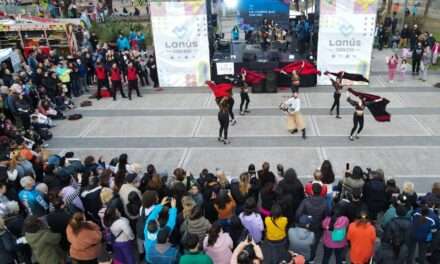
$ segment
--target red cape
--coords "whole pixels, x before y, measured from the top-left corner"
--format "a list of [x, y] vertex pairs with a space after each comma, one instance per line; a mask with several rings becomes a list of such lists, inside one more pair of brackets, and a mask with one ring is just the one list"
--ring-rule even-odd
[[[387, 99], [379, 96], [370, 94], [358, 92], [352, 89], [353, 88], [348, 88], [348, 91], [354, 95], [364, 100], [365, 100], [367, 108], [369, 109], [371, 113], [374, 117], [376, 121], [381, 122], [390, 122], [391, 120], [391, 115], [386, 111], [386, 107], [389, 102], [391, 102]], [[382, 98], [382, 100], [377, 102], [373, 102], [379, 99]]]
[[211, 90], [213, 91], [214, 95], [216, 98], [221, 97], [229, 96], [230, 94], [231, 89], [233, 88], [233, 84], [228, 83], [224, 83], [216, 84], [214, 82], [210, 81], [206, 81], [206, 83]]
[[301, 75], [312, 75], [321, 74], [321, 72], [317, 69], [315, 65], [305, 60], [301, 60], [288, 64], [281, 68], [277, 68], [273, 70], [277, 72], [283, 71], [289, 74], [290, 74], [294, 71], [296, 71]]
[[252, 85], [256, 85], [258, 84], [265, 79], [266, 79], [266, 76], [264, 74], [249, 70], [245, 68], [241, 68], [240, 71], [240, 73], [246, 72], [246, 75], [245, 80], [247, 84]]

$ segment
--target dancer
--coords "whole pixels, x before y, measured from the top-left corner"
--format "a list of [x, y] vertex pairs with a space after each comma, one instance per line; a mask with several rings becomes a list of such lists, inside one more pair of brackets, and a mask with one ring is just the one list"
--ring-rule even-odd
[[101, 62], [98, 62], [95, 69], [95, 73], [97, 78], [97, 93], [96, 97], [98, 101], [99, 100], [101, 99], [101, 89], [104, 88], [105, 88], [106, 71], [104, 67]]
[[300, 76], [303, 75], [320, 75], [321, 73], [320, 71], [316, 69], [316, 66], [312, 63], [308, 61], [304, 60], [300, 60], [302, 61], [295, 62], [287, 65], [281, 68], [277, 68], [273, 71], [279, 72], [286, 75], [291, 76], [291, 87], [292, 93], [299, 92], [300, 82]]
[[119, 68], [117, 67], [117, 63], [113, 63], [110, 72], [110, 78], [112, 90], [113, 100], [116, 101], [116, 95], [118, 88], [120, 91], [121, 95], [123, 98], [127, 98], [124, 93], [121, 78], [121, 72]]
[[128, 96], [129, 100], [132, 100], [132, 96], [131, 96], [133, 88], [136, 92], [138, 97], [142, 97], [142, 95], [140, 93], [138, 85], [138, 79], [137, 70], [134, 66], [132, 62], [129, 62], [127, 71], [128, 87]]
[[[248, 85], [246, 81], [246, 77], [247, 73], [245, 70], [241, 72], [239, 76], [239, 82], [238, 82], [240, 89], [240, 100], [241, 98], [240, 107], [240, 115], [244, 115], [246, 113], [250, 113], [250, 110], [249, 112], [248, 107], [250, 102]], [[243, 107], [244, 105], [244, 109], [243, 111]]]
[[306, 140], [306, 131], [305, 127], [304, 120], [301, 113], [300, 112], [301, 108], [301, 104], [299, 96], [297, 92], [296, 92], [294, 93], [293, 93], [292, 97], [280, 105], [280, 109], [283, 111], [287, 112], [287, 125], [288, 131], [292, 134], [298, 133], [298, 129], [302, 131], [302, 138]]
[[329, 78], [332, 83], [332, 86], [335, 88], [333, 96], [334, 100], [333, 104], [330, 110], [330, 115], [333, 115], [333, 111], [336, 106], [336, 117], [337, 119], [341, 119], [340, 112], [340, 101], [341, 93], [343, 89], [342, 80], [341, 78], [336, 78], [336, 80]]
[[227, 100], [228, 104], [228, 111], [231, 117], [231, 125], [235, 125], [237, 121], [236, 122], [235, 117], [233, 111], [233, 106], [235, 102], [235, 101], [232, 94], [233, 84], [229, 83], [224, 83], [216, 84], [215, 82], [211, 81], [206, 81], [206, 83], [211, 90], [213, 91], [217, 105], [220, 107], [220, 103], [223, 99]]
[[344, 71], [337, 72], [337, 73], [327, 71], [323, 73], [325, 74], [323, 75], [329, 75], [329, 74], [337, 77], [341, 79], [345, 79], [353, 81], [358, 81], [365, 82], [369, 83], [369, 80], [362, 75], [361, 74], [349, 73], [348, 73]]
[[[218, 140], [219, 142], [223, 142], [225, 144], [230, 144], [230, 142], [228, 139], [229, 116], [229, 110], [228, 101], [226, 97], [219, 102], [220, 109], [218, 113], [218, 119], [220, 127], [219, 130], [219, 135]], [[223, 135], [224, 137], [221, 136]]]
[[[355, 139], [359, 139], [359, 133], [363, 130], [364, 124], [364, 113], [365, 107], [368, 107], [370, 111], [377, 121], [381, 122], [390, 121], [390, 115], [386, 111], [386, 105], [390, 102], [386, 99], [375, 95], [366, 94], [354, 91], [353, 89], [349, 88], [348, 91], [354, 95], [358, 97], [358, 101], [351, 98], [347, 91], [347, 100], [355, 109], [353, 116], [353, 127], [350, 134], [349, 139], [351, 141]], [[356, 131], [354, 138], [352, 137]]]

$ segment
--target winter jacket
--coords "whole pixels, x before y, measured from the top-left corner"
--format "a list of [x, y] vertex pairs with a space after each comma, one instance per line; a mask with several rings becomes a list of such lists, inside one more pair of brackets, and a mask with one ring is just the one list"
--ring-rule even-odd
[[374, 220], [376, 217], [377, 213], [385, 211], [387, 208], [387, 196], [385, 190], [386, 187], [384, 181], [377, 179], [372, 179], [365, 184], [363, 192], [365, 201], [367, 205], [369, 211]]
[[106, 76], [106, 71], [104, 67], [98, 66], [100, 67], [96, 67], [95, 72], [96, 75], [98, 80], [105, 80]]
[[[325, 247], [334, 249], [337, 248], [343, 248], [347, 246], [347, 241], [345, 236], [342, 241], [333, 241], [332, 238], [332, 231], [330, 230], [331, 218], [332, 217], [326, 217], [322, 222], [322, 227], [324, 231], [323, 236], [323, 240], [322, 240]], [[337, 218], [334, 224], [333, 231], [337, 229], [343, 229], [348, 230], [349, 220], [346, 216], [342, 216]]]
[[151, 244], [151, 246], [147, 252], [148, 256], [148, 257], [151, 261], [151, 263], [158, 264], [177, 264], [178, 262], [179, 252], [178, 248], [174, 247], [173, 245], [168, 243], [164, 244], [159, 244], [158, 245], [156, 241]]
[[66, 256], [66, 253], [60, 248], [61, 235], [53, 232], [48, 229], [42, 229], [35, 233], [25, 233], [25, 237], [32, 250], [32, 252], [36, 259], [40, 263], [63, 263]]
[[68, 240], [71, 244], [70, 251], [70, 255], [73, 259], [80, 260], [93, 260], [97, 258], [101, 252], [101, 243], [102, 235], [99, 226], [92, 222], [88, 222], [90, 228], [81, 228], [79, 232], [76, 235], [70, 225], [67, 227], [66, 232]]
[[58, 209], [53, 212], [49, 213], [46, 218], [48, 226], [49, 226], [50, 230], [56, 233], [61, 235], [61, 238], [60, 245], [64, 250], [68, 250], [69, 248], [69, 244], [67, 240], [66, 231], [66, 229], [70, 220], [71, 216], [71, 215], [66, 212], [66, 210], [62, 209]]
[[197, 251], [199, 252], [185, 252], [185, 253], [180, 259], [179, 264], [212, 264], [214, 263], [210, 257], [203, 252], [201, 251]]
[[239, 216], [239, 218], [242, 224], [246, 229], [252, 237], [255, 242], [255, 243], [259, 243], [262, 239], [262, 236], [264, 229], [263, 221], [260, 214], [255, 213], [249, 214], [251, 215], [246, 215], [242, 212]]
[[324, 218], [328, 213], [328, 208], [326, 199], [320, 196], [312, 196], [314, 197], [309, 197], [302, 201], [296, 213], [296, 218], [299, 219], [303, 215], [307, 215], [312, 216], [311, 230], [318, 233], [321, 229], [321, 223]]
[[297, 227], [293, 228], [288, 229], [289, 249], [290, 250], [305, 257], [305, 259], [310, 259], [311, 251], [311, 245], [313, 244], [315, 236], [313, 232], [305, 228]]
[[45, 201], [40, 192], [36, 191], [34, 187], [33, 189], [29, 190], [23, 189], [23, 190], [19, 192], [19, 199], [22, 204], [28, 209], [28, 213], [39, 217], [45, 215], [47, 210], [49, 209], [49, 204]]
[[266, 239], [270, 241], [279, 241], [285, 239], [287, 234], [286, 233], [287, 223], [288, 225], [288, 219], [285, 217], [281, 217], [274, 219], [272, 217], [268, 216], [269, 217], [265, 217], [264, 221], [266, 229]]
[[16, 245], [14, 236], [8, 231], [4, 230], [0, 232], [0, 258], [3, 262], [1, 263], [10, 264], [16, 263], [14, 261], [14, 252], [16, 249]]
[[129, 50], [130, 48], [129, 41], [127, 37], [119, 37], [117, 40], [116, 44], [117, 44], [118, 51], [120, 51]]
[[203, 217], [197, 219], [191, 220], [189, 218], [185, 219], [183, 223], [180, 227], [180, 231], [183, 237], [188, 233], [195, 234], [199, 236], [199, 241], [203, 241], [204, 237], [206, 236], [207, 232], [211, 227], [211, 224], [205, 217], [201, 216]]
[[374, 254], [374, 248], [376, 237], [376, 232], [374, 226], [369, 223], [364, 224], [356, 221], [350, 224], [348, 230], [347, 235], [347, 239], [350, 243], [351, 246], [350, 251], [350, 263], [356, 264], [367, 263]]
[[81, 195], [82, 202], [85, 208], [85, 210], [88, 216], [92, 218], [92, 219], [95, 223], [99, 224], [100, 222], [98, 214], [99, 211], [102, 207], [102, 203], [100, 198], [100, 194], [102, 187], [100, 186], [95, 187], [95, 188], [88, 190], [82, 192]]
[[304, 192], [304, 188], [301, 182], [298, 179], [294, 182], [286, 181], [288, 180], [284, 179], [279, 182], [277, 187], [276, 192], [281, 200], [286, 200], [286, 204], [290, 205], [291, 208], [288, 209], [289, 212], [284, 212], [287, 217], [292, 221], [294, 217], [294, 214], [303, 200], [305, 196]]
[[431, 242], [433, 233], [437, 231], [440, 227], [440, 221], [438, 215], [431, 209], [429, 209], [429, 214], [425, 217], [424, 221], [419, 209], [417, 209], [413, 215], [411, 221], [412, 225], [411, 226], [411, 230], [412, 238], [419, 242]]
[[113, 68], [109, 71], [111, 71], [110, 76], [111, 81], [120, 81], [121, 79], [121, 73], [119, 69], [117, 68]]
[[134, 67], [128, 67], [127, 72], [127, 78], [130, 82], [131, 79], [131, 81], [136, 80], [138, 79], [137, 74], [137, 69]]
[[122, 185], [119, 191], [119, 194], [122, 201], [125, 214], [129, 219], [135, 219], [139, 216], [137, 215], [132, 215], [128, 212], [127, 207], [129, 200], [128, 200], [130, 193], [135, 192], [138, 196], [140, 200], [142, 196], [140, 191], [132, 184], [128, 183]]
[[203, 248], [207, 255], [211, 257], [211, 258], [215, 264], [229, 264], [231, 260], [233, 244], [233, 242], [229, 234], [227, 233], [222, 233], [224, 232], [220, 233], [214, 245], [210, 246], [208, 244], [208, 237], [206, 237], [203, 241]]
[[[156, 221], [159, 216], [159, 215], [163, 208], [163, 205], [159, 204], [155, 206], [145, 222], [144, 233], [145, 240], [144, 241], [144, 249], [147, 251], [151, 246], [154, 241], [157, 241], [157, 235], [159, 231], [159, 229], [154, 233], [149, 232], [148, 229], [148, 223], [151, 221]], [[177, 213], [177, 209], [175, 208], [170, 208], [168, 212], [168, 219], [166, 225], [169, 229], [171, 233], [172, 232], [174, 228], [176, 223]], [[151, 262], [148, 258], [148, 253], [146, 256], [146, 260], [147, 262]]]

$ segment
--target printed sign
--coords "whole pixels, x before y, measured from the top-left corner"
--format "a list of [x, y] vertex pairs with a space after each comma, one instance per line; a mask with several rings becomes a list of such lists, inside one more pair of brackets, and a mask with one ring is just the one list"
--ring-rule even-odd
[[234, 75], [234, 63], [232, 62], [223, 62], [219, 63], [216, 63], [217, 75]]

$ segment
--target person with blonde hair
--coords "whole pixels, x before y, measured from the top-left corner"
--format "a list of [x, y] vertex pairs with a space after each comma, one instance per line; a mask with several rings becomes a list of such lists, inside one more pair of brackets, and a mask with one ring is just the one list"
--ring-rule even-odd
[[183, 219], [184, 219], [188, 218], [191, 214], [192, 209], [196, 206], [196, 203], [192, 197], [188, 195], [182, 197], [182, 206], [183, 208], [182, 213]]
[[250, 177], [249, 173], [245, 172], [239, 176], [238, 182], [237, 180], [233, 180], [231, 183], [231, 194], [237, 205], [236, 212], [238, 215], [242, 210], [243, 204], [244, 204], [247, 198], [251, 196], [251, 188], [252, 186], [250, 182]]
[[221, 188], [225, 189], [229, 189], [230, 188], [230, 184], [229, 181], [226, 176], [224, 171], [222, 170], [217, 170], [216, 172], [216, 176], [221, 187]]
[[418, 196], [416, 192], [415, 191], [415, 187], [413, 182], [405, 181], [407, 182], [404, 182], [402, 190], [402, 194], [406, 195], [408, 202], [412, 207], [412, 208], [416, 208], [418, 206], [417, 203]]

